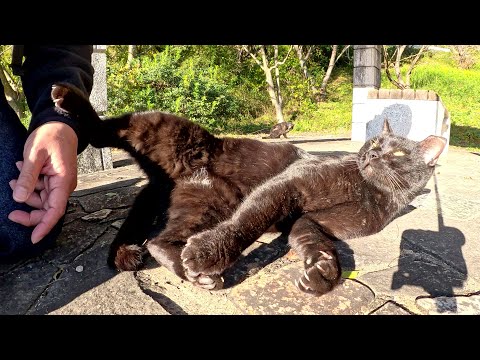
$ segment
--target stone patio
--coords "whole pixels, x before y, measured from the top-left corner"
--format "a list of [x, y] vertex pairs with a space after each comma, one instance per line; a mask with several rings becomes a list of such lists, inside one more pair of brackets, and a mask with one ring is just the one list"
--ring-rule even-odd
[[[114, 169], [79, 176], [78, 188], [71, 196], [64, 229], [57, 246], [39, 257], [14, 264], [0, 264], [0, 314], [126, 314], [173, 315], [196, 314], [344, 314], [406, 315], [411, 314], [480, 314], [480, 187], [480, 155], [450, 146], [447, 156], [439, 164], [424, 193], [415, 199], [404, 214], [396, 219], [378, 234], [337, 243], [345, 278], [334, 291], [321, 297], [304, 294], [295, 287], [293, 281], [303, 269], [302, 263], [289, 249], [285, 238], [279, 234], [265, 234], [256, 241], [236, 264], [224, 274], [225, 288], [219, 291], [206, 291], [183, 281], [150, 259], [145, 269], [137, 272], [117, 272], [106, 267], [106, 257], [109, 245], [127, 214], [135, 196], [146, 182], [145, 176], [131, 160], [118, 151], [113, 151]], [[345, 139], [312, 138], [292, 136], [287, 140], [312, 153], [357, 151], [362, 144]], [[354, 271], [353, 276], [348, 277], [348, 271]]]

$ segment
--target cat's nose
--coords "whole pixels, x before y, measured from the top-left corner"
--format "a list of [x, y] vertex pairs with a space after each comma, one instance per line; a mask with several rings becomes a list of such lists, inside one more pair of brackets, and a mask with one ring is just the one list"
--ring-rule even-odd
[[375, 151], [372, 150], [367, 153], [367, 157], [368, 161], [370, 161], [379, 157], [378, 153]]

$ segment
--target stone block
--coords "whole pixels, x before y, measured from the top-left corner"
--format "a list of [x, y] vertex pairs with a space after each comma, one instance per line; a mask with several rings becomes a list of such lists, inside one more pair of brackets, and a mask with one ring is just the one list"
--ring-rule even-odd
[[414, 100], [415, 98], [415, 90], [413, 89], [406, 89], [402, 90], [402, 98], [405, 100]]
[[379, 94], [378, 98], [381, 99], [389, 99], [390, 97], [390, 91], [392, 90], [388, 89], [379, 89], [379, 93], [377, 94]]
[[402, 97], [402, 90], [398, 89], [391, 89], [390, 92], [390, 99], [401, 99]]
[[418, 100], [428, 100], [428, 90], [416, 90], [415, 93], [415, 99]]
[[378, 99], [378, 91], [379, 93], [378, 89], [372, 89], [368, 91], [368, 93], [367, 98], [370, 99]]
[[438, 95], [435, 91], [429, 90], [428, 93], [428, 100], [434, 101], [438, 101], [439, 100], [439, 96]]

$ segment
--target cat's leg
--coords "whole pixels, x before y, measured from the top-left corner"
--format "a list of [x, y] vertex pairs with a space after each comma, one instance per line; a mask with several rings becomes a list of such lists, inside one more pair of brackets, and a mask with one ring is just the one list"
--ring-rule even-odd
[[160, 264], [176, 275], [183, 279], [191, 282], [195, 285], [208, 290], [217, 290], [223, 288], [223, 279], [220, 274], [208, 275], [199, 274], [195, 276], [187, 276], [180, 257], [183, 249], [186, 243], [187, 234], [193, 235], [194, 231], [188, 231], [183, 224], [176, 222], [163, 232], [158, 236], [148, 241], [146, 246], [151, 256]]
[[[231, 217], [209, 230], [205, 230], [190, 237], [181, 255], [187, 277], [192, 278], [199, 276], [205, 276], [220, 275], [238, 259], [243, 251], [253, 243], [274, 224], [297, 213], [301, 196], [300, 192], [291, 181], [291, 174], [288, 170], [270, 179], [252, 191], [235, 211]], [[279, 194], [283, 194], [279, 202]]]
[[143, 244], [152, 228], [152, 225], [156, 217], [159, 225], [166, 223], [166, 217], [167, 211], [170, 201], [170, 195], [173, 187], [173, 183], [170, 179], [166, 178], [161, 181], [153, 181], [146, 185], [136, 197], [127, 217], [120, 228], [118, 233], [110, 247], [108, 259], [108, 264], [117, 270], [130, 271], [138, 270], [143, 264], [144, 259], [148, 252]]
[[338, 284], [341, 279], [341, 269], [336, 248], [332, 240], [333, 238], [325, 233], [322, 229], [310, 216], [312, 214], [306, 214], [296, 220], [291, 229], [288, 239], [290, 246], [299, 256], [303, 260], [305, 269], [304, 274], [295, 281], [296, 286], [301, 290], [318, 296], [326, 293], [330, 291]]
[[148, 241], [146, 246], [150, 254], [162, 265], [181, 278], [205, 289], [219, 289], [223, 287], [223, 280], [220, 273], [216, 274], [186, 274], [181, 259], [181, 254], [189, 237], [205, 229], [211, 228], [231, 215], [241, 200], [241, 195], [221, 180], [217, 178], [213, 178], [206, 173], [200, 172], [185, 181], [180, 181], [172, 193], [167, 226], [158, 236]]

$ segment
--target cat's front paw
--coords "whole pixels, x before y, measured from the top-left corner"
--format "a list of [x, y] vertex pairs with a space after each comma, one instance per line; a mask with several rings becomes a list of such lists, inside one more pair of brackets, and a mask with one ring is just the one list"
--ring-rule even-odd
[[218, 290], [222, 289], [224, 284], [224, 280], [222, 276], [218, 275], [211, 275], [199, 274], [191, 272], [192, 271], [185, 270], [185, 275], [188, 280], [196, 286], [200, 287], [207, 290]]
[[229, 267], [236, 258], [231, 250], [227, 249], [225, 244], [215, 231], [210, 230], [191, 236], [188, 240], [181, 254], [182, 264], [185, 270], [185, 274], [188, 280], [201, 287], [209, 289], [209, 288], [216, 289], [223, 287], [223, 279], [219, 276], [225, 269]]
[[337, 255], [331, 251], [320, 251], [319, 254], [312, 257], [308, 257], [304, 262], [305, 272], [299, 279], [294, 281], [296, 285], [301, 291], [319, 296], [331, 291], [341, 280], [341, 270]]

